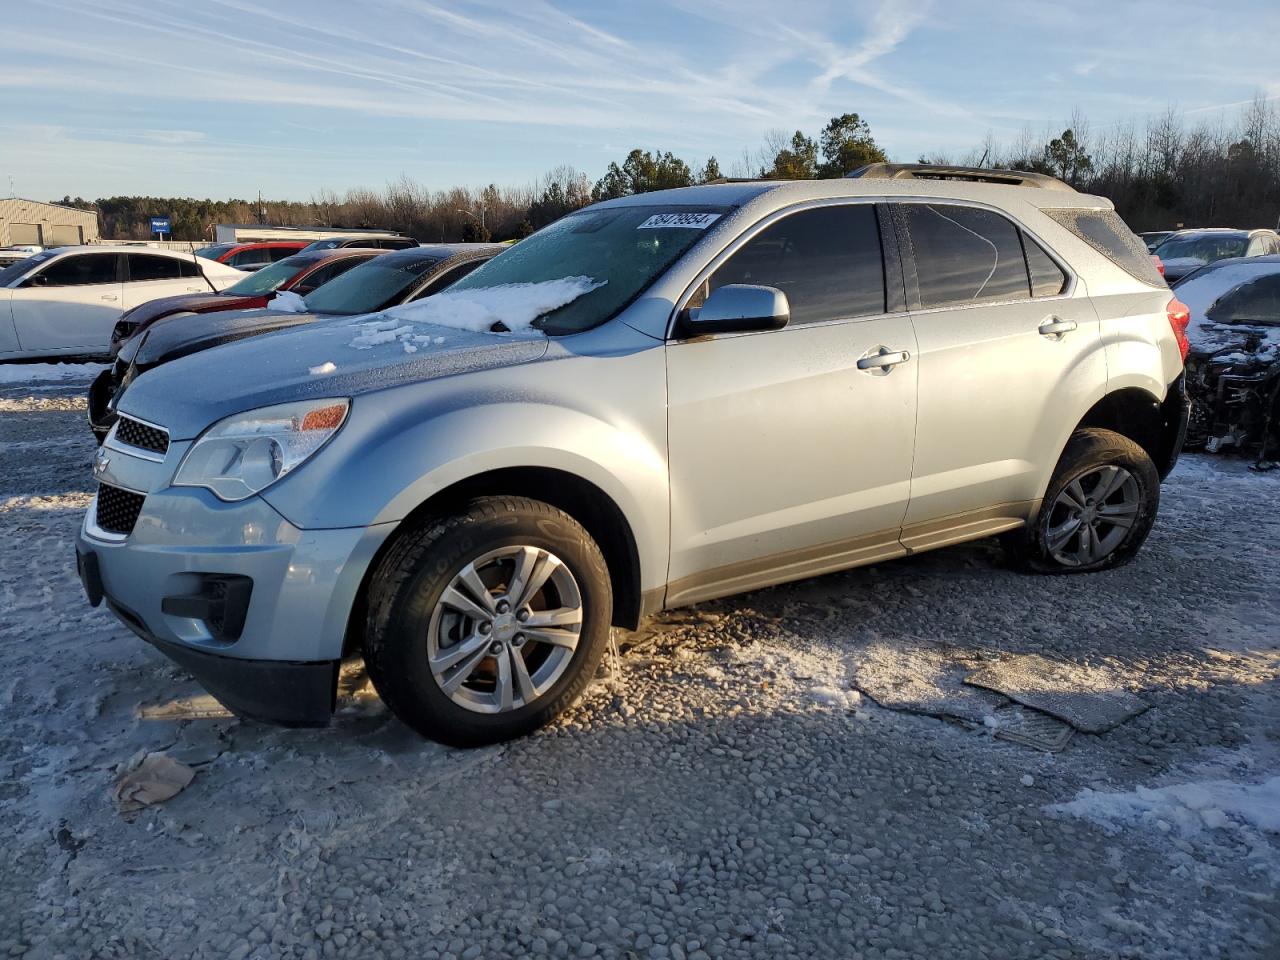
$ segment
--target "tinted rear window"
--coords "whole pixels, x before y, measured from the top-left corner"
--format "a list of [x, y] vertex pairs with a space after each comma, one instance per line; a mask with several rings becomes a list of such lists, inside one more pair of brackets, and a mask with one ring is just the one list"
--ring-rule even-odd
[[1044, 209], [1043, 212], [1139, 281], [1160, 287], [1165, 283], [1157, 270], [1146, 246], [1127, 226], [1117, 213], [1111, 210], [1085, 209]]

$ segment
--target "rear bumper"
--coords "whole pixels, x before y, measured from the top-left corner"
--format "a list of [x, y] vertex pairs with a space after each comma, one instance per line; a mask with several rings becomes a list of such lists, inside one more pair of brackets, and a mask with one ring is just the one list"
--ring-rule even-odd
[[1186, 376], [1184, 371], [1170, 384], [1160, 410], [1162, 424], [1159, 442], [1154, 459], [1161, 480], [1165, 479], [1174, 468], [1186, 441], [1190, 412], [1190, 401], [1186, 387]]

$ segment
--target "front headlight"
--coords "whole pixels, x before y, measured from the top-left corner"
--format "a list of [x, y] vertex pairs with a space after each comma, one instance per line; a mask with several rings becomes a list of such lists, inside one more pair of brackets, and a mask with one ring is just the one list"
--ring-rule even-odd
[[230, 502], [240, 501], [262, 490], [315, 454], [341, 427], [349, 408], [349, 399], [328, 399], [276, 405], [233, 415], [209, 427], [188, 450], [179, 467], [172, 485], [205, 487], [221, 499]]

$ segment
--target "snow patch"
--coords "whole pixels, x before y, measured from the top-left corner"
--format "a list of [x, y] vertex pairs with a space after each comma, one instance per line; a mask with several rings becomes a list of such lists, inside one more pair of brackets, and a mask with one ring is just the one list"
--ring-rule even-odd
[[334, 372], [337, 368], [335, 364], [331, 361], [326, 361], [325, 363], [309, 368], [309, 373], [314, 376], [319, 376], [328, 374]]
[[0, 365], [0, 384], [52, 381], [91, 380], [107, 367], [105, 365], [93, 363], [47, 363], [15, 364], [5, 363]]
[[1073, 801], [1045, 806], [1047, 812], [1076, 816], [1102, 825], [1109, 835], [1116, 835], [1128, 829], [1149, 829], [1164, 834], [1176, 833], [1182, 840], [1200, 839], [1216, 845], [1226, 843], [1234, 847], [1241, 841], [1251, 850], [1252, 858], [1280, 878], [1280, 849], [1276, 835], [1280, 833], [1280, 775], [1258, 783], [1245, 783], [1228, 780], [1201, 780], [1155, 788], [1139, 786], [1132, 792], [1100, 792], [1085, 788]]
[[267, 305], [267, 310], [289, 313], [303, 313], [307, 311], [307, 307], [303, 297], [291, 291], [278, 291], [276, 295]]
[[367, 349], [381, 344], [390, 342], [412, 333], [413, 327], [409, 325], [386, 329], [377, 324], [363, 324], [361, 333], [351, 341], [351, 346], [360, 349]]
[[[355, 348], [367, 348], [396, 339], [404, 342], [412, 328], [399, 325], [404, 323], [427, 324], [480, 333], [492, 332], [493, 327], [500, 323], [513, 333], [532, 333], [534, 321], [545, 314], [568, 304], [605, 284], [584, 275], [536, 283], [508, 284], [484, 289], [448, 290], [426, 299], [392, 308], [356, 321], [363, 331], [351, 342]], [[432, 340], [437, 345], [443, 342], [443, 337]]]

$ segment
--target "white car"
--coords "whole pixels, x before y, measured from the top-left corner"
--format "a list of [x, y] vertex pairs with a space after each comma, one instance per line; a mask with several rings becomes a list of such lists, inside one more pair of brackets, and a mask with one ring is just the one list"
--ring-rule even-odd
[[0, 360], [59, 355], [106, 355], [113, 327], [123, 312], [149, 300], [180, 294], [221, 290], [246, 276], [242, 271], [176, 251], [136, 247], [95, 245], [64, 247], [43, 251], [0, 270]]

